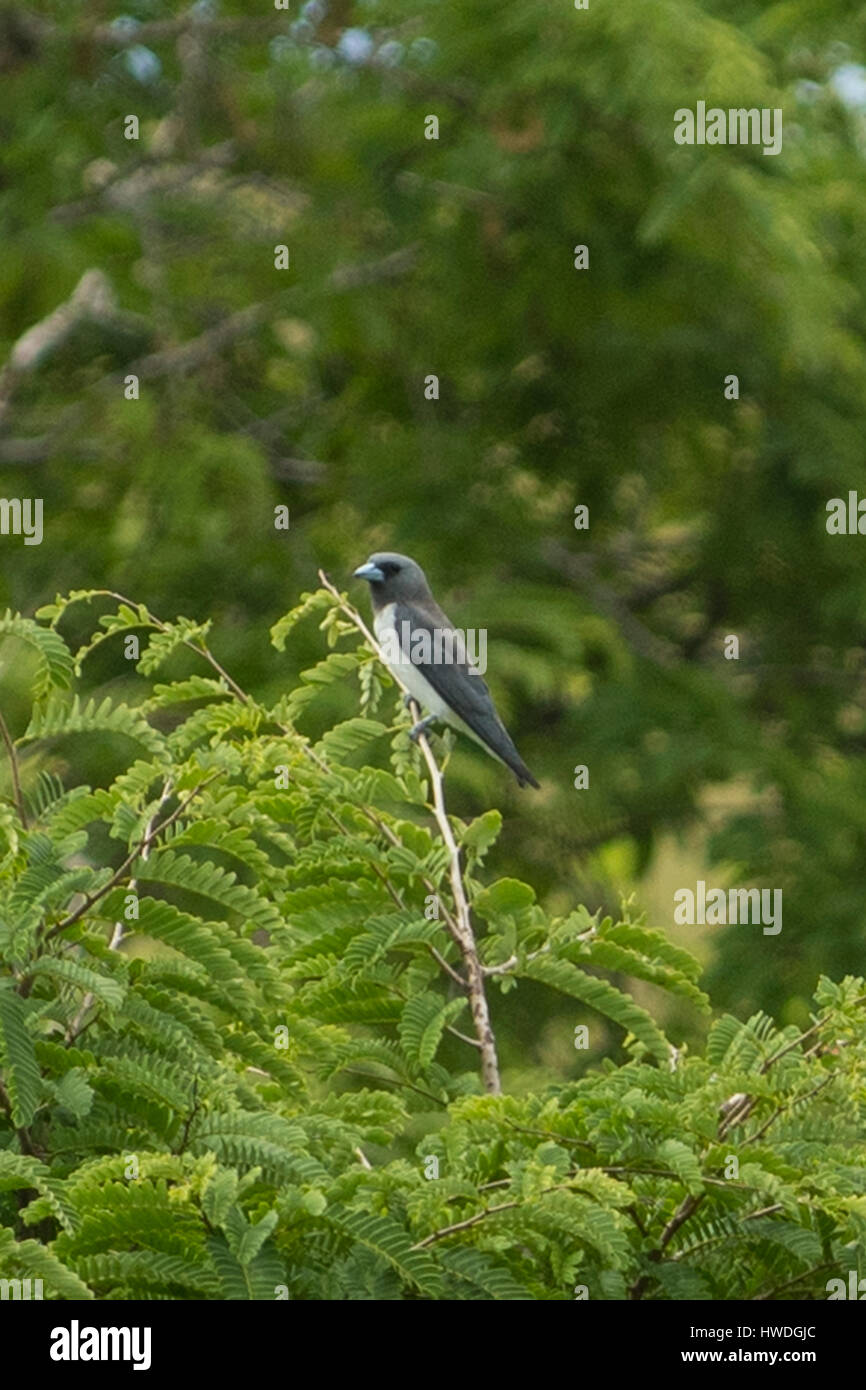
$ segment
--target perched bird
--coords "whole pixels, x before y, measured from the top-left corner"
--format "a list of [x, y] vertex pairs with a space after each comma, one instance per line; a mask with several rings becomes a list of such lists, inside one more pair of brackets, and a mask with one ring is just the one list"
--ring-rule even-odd
[[415, 738], [434, 721], [441, 719], [467, 734], [513, 771], [520, 785], [540, 786], [522, 759], [497, 713], [486, 683], [466, 659], [466, 643], [434, 600], [423, 571], [410, 557], [385, 551], [374, 555], [354, 572], [354, 577], [369, 582], [374, 613], [374, 629], [386, 663], [419, 704], [431, 713], [412, 728], [411, 736]]

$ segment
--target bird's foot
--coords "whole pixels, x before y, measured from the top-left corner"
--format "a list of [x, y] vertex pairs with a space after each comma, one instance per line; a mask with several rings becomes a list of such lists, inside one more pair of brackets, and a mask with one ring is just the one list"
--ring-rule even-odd
[[436, 722], [437, 716], [430, 715], [413, 725], [409, 732], [409, 739], [416, 743], [423, 732], [424, 733]]
[[402, 696], [402, 703], [404, 708], [408, 710], [414, 698], [410, 693], [404, 692]]

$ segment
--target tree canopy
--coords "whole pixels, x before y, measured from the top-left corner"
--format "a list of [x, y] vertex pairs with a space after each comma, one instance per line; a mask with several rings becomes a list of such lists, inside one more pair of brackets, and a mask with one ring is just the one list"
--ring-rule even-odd
[[[162, 1036], [166, 1070], [199, 1050], [205, 1091], [241, 1058], [258, 1067], [252, 1035], [281, 1016], [283, 986], [312, 951], [323, 967], [295, 1019], [340, 1025], [341, 954], [382, 964], [406, 937], [413, 1013], [368, 1014], [409, 1081], [455, 1107], [456, 1134], [485, 1127], [473, 1106], [498, 1105], [496, 1125], [544, 1131], [551, 1155], [499, 1154], [563, 1184], [550, 1209], [573, 1210], [574, 1151], [592, 1145], [596, 1170], [629, 1167], [634, 1156], [587, 1128], [595, 1087], [635, 1087], [661, 1127], [639, 1160], [685, 1185], [665, 1219], [705, 1180], [712, 1242], [736, 1216], [729, 1191], [709, 1215], [719, 1164], [706, 1117], [736, 1091], [784, 1109], [823, 1067], [845, 1071], [771, 1160], [754, 1137], [755, 1188], [792, 1221], [833, 1086], [855, 1085], [824, 1035], [764, 1074], [762, 1064], [821, 1018], [853, 1036], [863, 952], [862, 864], [866, 847], [866, 580], [856, 502], [864, 496], [866, 14], [835, 0], [634, 0], [631, 5], [313, 0], [291, 10], [222, 1], [77, 6], [0, 4], [0, 478], [5, 499], [42, 499], [42, 543], [29, 545], [3, 514], [0, 703], [10, 749], [0, 780], [6, 829], [7, 1024], [25, 1101], [10, 1093], [1, 1158], [34, 1178], [33, 1219], [64, 1221], [47, 1135], [41, 1157], [14, 1138], [47, 1104], [114, 1137], [81, 1145], [77, 1160], [113, 1150], [129, 1122], [113, 1110], [127, 1077], [155, 1153], [152, 1186], [188, 1180], [203, 1205], [212, 1161], [236, 1160], [242, 1140], [206, 1143], [174, 1076], [135, 1072], [143, 1037]], [[356, 657], [317, 570], [347, 590], [352, 570], [376, 548], [412, 554], [455, 623], [489, 632], [487, 682], [542, 791], [524, 792], [468, 742], [432, 743], [466, 847], [473, 909], [504, 882], [526, 891], [480, 938], [532, 954], [532, 913], [565, 952], [555, 970], [537, 962], [491, 1004], [506, 1098], [490, 1102], [460, 1080], [446, 972], [433, 986], [415, 857], [444, 873], [422, 778], [375, 660]], [[41, 938], [139, 847], [169, 766], [173, 815], [200, 745], [231, 756], [154, 856], [181, 878], [196, 845], [207, 885], [245, 861], [236, 890], [263, 895], [263, 931], [292, 903], [300, 936], [273, 939], [261, 964], [227, 897], [217, 917], [161, 886], [151, 935], [194, 963], [108, 952], [117, 900], [109, 894], [62, 967], [41, 965], [25, 997], [18, 992]], [[330, 774], [307, 766], [294, 800], [274, 802], [275, 714], [297, 742], [351, 768], [338, 792], [413, 824], [394, 871], [415, 885], [411, 921], [377, 900], [375, 926], [341, 925], [343, 887], [314, 922], [320, 877], [357, 875], [368, 892], [375, 836], [337, 854], [317, 818]], [[509, 1278], [532, 1296], [561, 1296], [574, 1271], [539, 1245], [531, 1269], [396, 1255], [459, 1216], [400, 1174], [396, 1244], [380, 1229], [376, 1261], [339, 1246], [360, 1281], [395, 1291]], [[276, 1157], [261, 1212], [227, 1183], [221, 1239], [245, 1270], [258, 1256], [292, 1204], [338, 1198], [359, 1219], [337, 1165], [317, 1184]], [[410, 1163], [402, 1091], [372, 1091], [369, 1107], [338, 1088], [298, 1145], [311, 1164], [331, 1122], [347, 1155], [374, 1135], [393, 1164]], [[677, 923], [674, 893], [697, 884], [782, 891], [783, 929]], [[783, 148], [676, 144], [675, 112], [698, 105], [783, 112]], [[609, 1172], [599, 1177], [596, 1255], [634, 1290], [646, 1276]], [[300, 1081], [276, 1053], [279, 1073], [239, 1110], [269, 1113], [234, 1177], [243, 1186], [267, 1145], [293, 1149], [286, 1098]], [[135, 1260], [100, 1266], [100, 1243], [74, 1245], [71, 1216], [53, 1256], [96, 1291], [136, 1288]], [[197, 1006], [210, 963], [252, 977], [235, 1049], [214, 1037], [216, 993]], [[115, 1056], [110, 1025], [92, 1055], [69, 1034], [76, 983], [109, 1010], [132, 1006]], [[803, 1224], [813, 1242], [852, 1240], [859, 1176], [837, 1177], [834, 1202]], [[205, 1225], [196, 1211], [184, 1255], [215, 1296], [233, 1284], [223, 1245], [202, 1274]], [[735, 1293], [709, 1262], [699, 1275], [710, 1296], [747, 1297], [800, 1267], [759, 1262]], [[124, 606], [159, 619], [142, 666], [126, 652]], [[305, 1296], [331, 1297], [325, 1271], [336, 1235], [324, 1226]], [[275, 650], [267, 633], [307, 592], [321, 595]], [[649, 1059], [656, 1034], [689, 1054], [681, 1073]], [[311, 1058], [331, 1078], [347, 1041], [327, 1033], [322, 1053]], [[503, 1182], [467, 1155], [454, 1182]], [[293, 854], [297, 868], [267, 864], [262, 834]], [[322, 660], [320, 620], [330, 614], [327, 679], [304, 678]], [[592, 1017], [589, 1055], [572, 1047], [573, 1027]], [[854, 535], [831, 526], [833, 500], [856, 521]], [[205, 644], [219, 666], [205, 676], [190, 663]], [[794, 1259], [806, 1236], [769, 1234]], [[57, 599], [79, 589], [107, 591], [86, 604]], [[673, 1273], [654, 1293], [690, 1297]], [[198, 709], [181, 722], [178, 691]]]

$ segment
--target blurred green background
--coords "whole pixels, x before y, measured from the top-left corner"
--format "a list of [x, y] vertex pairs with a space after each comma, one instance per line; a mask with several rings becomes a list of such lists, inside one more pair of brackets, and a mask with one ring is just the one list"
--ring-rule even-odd
[[[634, 892], [651, 922], [702, 955], [715, 1005], [743, 1014], [759, 1006], [802, 1023], [817, 974], [862, 970], [866, 778], [866, 538], [826, 534], [826, 502], [865, 486], [866, 7], [828, 1], [593, 0], [579, 12], [566, 0], [313, 0], [284, 12], [264, 4], [57, 3], [0, 6], [0, 493], [45, 500], [42, 545], [0, 535], [2, 601], [29, 614], [60, 590], [103, 585], [145, 602], [161, 617], [214, 618], [213, 649], [241, 684], [275, 699], [323, 650], [315, 625], [300, 629], [284, 658], [270, 648], [267, 628], [325, 568], [341, 586], [372, 549], [399, 549], [418, 559], [455, 624], [489, 630], [488, 683], [542, 791], [521, 793], [502, 769], [461, 741], [449, 764], [450, 809], [463, 816], [500, 804], [507, 826], [488, 869], [529, 879], [551, 909], [610, 907]], [[707, 882], [783, 889], [784, 930], [674, 926], [673, 892]], [[784, 109], [784, 151], [675, 146], [674, 110], [697, 104]], [[544, 1015], [530, 989], [509, 1000], [504, 1052], [511, 1068], [573, 1066], [572, 1020]], [[7, 643], [0, 694], [13, 733], [28, 719], [27, 667]], [[131, 676], [118, 642], [89, 661], [86, 679], [105, 693], [127, 691]], [[358, 706], [355, 686], [308, 717], [310, 733]], [[67, 747], [65, 773], [99, 780]], [[668, 1014], [667, 1025], [687, 1039], [695, 1020]], [[274, 528], [276, 505], [289, 505], [290, 530]], [[589, 789], [573, 789], [575, 765], [589, 767]], [[574, 246], [589, 247], [589, 269], [574, 269]], [[125, 399], [124, 378], [140, 377], [140, 399]], [[739, 661], [724, 659], [727, 635], [739, 637]], [[589, 507], [589, 529], [574, 529], [575, 506]], [[439, 400], [424, 398], [428, 375], [439, 376]], [[291, 265], [275, 269], [275, 246], [285, 244]], [[739, 377], [739, 399], [724, 398], [729, 374]]]

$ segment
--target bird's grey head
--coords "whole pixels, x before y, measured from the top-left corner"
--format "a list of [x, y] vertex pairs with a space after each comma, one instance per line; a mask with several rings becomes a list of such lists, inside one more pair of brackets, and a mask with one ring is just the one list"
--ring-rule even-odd
[[419, 565], [406, 555], [390, 552], [381, 552], [371, 555], [368, 561], [354, 572], [354, 577], [366, 580], [370, 583], [373, 600], [377, 607], [396, 601], [418, 601], [430, 596], [430, 590], [425, 576]]

